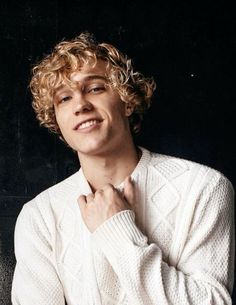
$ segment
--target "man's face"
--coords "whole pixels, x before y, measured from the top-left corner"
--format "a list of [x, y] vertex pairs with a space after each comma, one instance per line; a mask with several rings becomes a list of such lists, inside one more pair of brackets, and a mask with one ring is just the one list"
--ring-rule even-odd
[[101, 60], [95, 66], [85, 65], [78, 71], [71, 74], [71, 80], [76, 83], [76, 87], [62, 86], [56, 93], [54, 99], [54, 105], [57, 122], [64, 138], [69, 145], [81, 155], [105, 155], [120, 149], [126, 145], [128, 141], [132, 141], [129, 127], [128, 118], [131, 114], [133, 109], [127, 106], [120, 98], [119, 94], [108, 85], [106, 75], [106, 63]]

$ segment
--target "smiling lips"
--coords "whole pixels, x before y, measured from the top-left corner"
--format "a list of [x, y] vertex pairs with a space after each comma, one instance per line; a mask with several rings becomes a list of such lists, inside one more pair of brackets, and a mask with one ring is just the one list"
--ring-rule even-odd
[[95, 119], [90, 119], [76, 125], [74, 129], [75, 130], [82, 130], [98, 124], [102, 121], [101, 120]]

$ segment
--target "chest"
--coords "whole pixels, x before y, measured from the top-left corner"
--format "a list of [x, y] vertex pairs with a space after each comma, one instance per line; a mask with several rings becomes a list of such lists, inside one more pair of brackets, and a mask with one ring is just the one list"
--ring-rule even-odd
[[[56, 242], [55, 246], [56, 260], [59, 276], [63, 285], [68, 305], [92, 304], [115, 305], [127, 305], [125, 295], [118, 278], [113, 269], [100, 249], [98, 249], [93, 245], [90, 233], [84, 224], [80, 214], [79, 209], [73, 209], [67, 208], [60, 220], [58, 226]], [[156, 178], [144, 186], [145, 179], [136, 181], [135, 197], [137, 201], [135, 210], [136, 220], [136, 224], [148, 238], [149, 243], [155, 243], [162, 251], [164, 261], [168, 259], [169, 250], [173, 239], [176, 217], [176, 211], [180, 196], [178, 191], [164, 185]]]

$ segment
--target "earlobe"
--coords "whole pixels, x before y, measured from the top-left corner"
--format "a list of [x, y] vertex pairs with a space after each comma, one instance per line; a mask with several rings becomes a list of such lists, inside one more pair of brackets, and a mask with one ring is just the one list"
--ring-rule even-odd
[[125, 113], [128, 118], [133, 112], [134, 108], [134, 107], [131, 103], [127, 103], [125, 109]]

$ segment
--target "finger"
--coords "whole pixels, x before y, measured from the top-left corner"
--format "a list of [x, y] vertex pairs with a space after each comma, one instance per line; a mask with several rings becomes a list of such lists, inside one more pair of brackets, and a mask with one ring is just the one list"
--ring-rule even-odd
[[130, 176], [129, 176], [125, 179], [124, 184], [124, 196], [127, 202], [132, 206], [136, 205], [135, 204], [135, 197], [134, 182], [132, 181]]
[[109, 183], [105, 185], [104, 186], [100, 191], [105, 191], [110, 190], [114, 191], [115, 189], [115, 187], [111, 184]]
[[113, 185], [111, 184], [107, 184], [105, 185], [100, 189], [95, 192], [95, 198], [104, 196], [105, 194], [108, 195], [108, 194], [110, 195], [117, 191]]
[[84, 210], [85, 210], [87, 201], [86, 202], [86, 197], [84, 195], [80, 195], [82, 196], [79, 196], [78, 201], [79, 206], [82, 213]]
[[94, 199], [97, 199], [103, 196], [103, 192], [104, 193], [102, 189], [98, 190], [94, 193]]
[[92, 192], [90, 195], [89, 193], [86, 197], [86, 199], [87, 203], [91, 203], [94, 199], [94, 195]]

